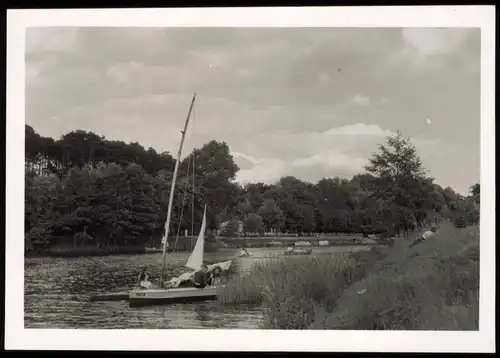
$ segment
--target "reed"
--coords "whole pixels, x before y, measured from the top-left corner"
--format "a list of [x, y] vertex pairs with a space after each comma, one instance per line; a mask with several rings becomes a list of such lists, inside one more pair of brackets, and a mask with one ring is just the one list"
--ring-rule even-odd
[[225, 305], [244, 303], [261, 303], [265, 311], [264, 328], [286, 329], [478, 329], [479, 241], [478, 230], [474, 227], [460, 229], [444, 224], [437, 236], [410, 249], [408, 241], [398, 241], [390, 248], [379, 248], [364, 252], [313, 257], [292, 257], [269, 259], [255, 266], [250, 274], [232, 278], [220, 293], [220, 302]]

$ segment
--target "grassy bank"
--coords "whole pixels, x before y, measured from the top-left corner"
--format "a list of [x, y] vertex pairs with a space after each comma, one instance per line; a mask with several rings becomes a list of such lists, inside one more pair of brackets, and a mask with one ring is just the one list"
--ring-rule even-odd
[[313, 257], [294, 257], [269, 260], [255, 266], [252, 274], [234, 278], [225, 289], [221, 291], [220, 300], [223, 305], [232, 305], [240, 303], [262, 303], [266, 313], [264, 323], [266, 328], [285, 329], [369, 329], [478, 330], [479, 244], [479, 234], [476, 227], [457, 229], [445, 223], [437, 236], [412, 248], [408, 248], [409, 242], [399, 241], [391, 248], [378, 248], [365, 252]]

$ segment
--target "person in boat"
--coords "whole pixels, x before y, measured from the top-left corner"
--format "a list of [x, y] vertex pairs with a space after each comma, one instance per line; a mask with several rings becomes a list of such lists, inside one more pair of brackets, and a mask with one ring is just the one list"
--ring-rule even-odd
[[206, 264], [202, 264], [200, 270], [196, 271], [193, 277], [193, 286], [197, 288], [205, 288], [208, 284], [208, 280], [210, 276], [210, 273], [208, 272], [208, 268]]
[[142, 271], [139, 276], [139, 287], [146, 289], [151, 287], [152, 285], [153, 284], [149, 281], [149, 277], [145, 271]]
[[218, 266], [216, 266], [211, 270], [209, 279], [208, 280], [207, 284], [210, 286], [221, 284], [221, 275], [222, 269]]
[[428, 231], [424, 232], [421, 236], [410, 245], [410, 247], [412, 247], [430, 238], [431, 237], [435, 236], [437, 229], [436, 227], [432, 227], [430, 231]]

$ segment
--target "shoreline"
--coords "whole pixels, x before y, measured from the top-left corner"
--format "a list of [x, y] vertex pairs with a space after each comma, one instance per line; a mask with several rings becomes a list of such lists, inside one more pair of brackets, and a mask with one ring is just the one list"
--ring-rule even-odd
[[[145, 254], [143, 255], [156, 254], [154, 253], [147, 253], [144, 246], [139, 247], [123, 247], [101, 248], [92, 247], [74, 248], [56, 248], [41, 252], [25, 252], [24, 257], [27, 258], [67, 258], [90, 257], [102, 257], [116, 255], [138, 255]], [[207, 247], [204, 252], [212, 252], [217, 251], [217, 248], [211, 247]], [[175, 252], [190, 252], [190, 250], [180, 249]]]
[[[157, 253], [147, 253], [144, 247], [124, 247], [98, 248], [94, 247], [72, 248], [56, 248], [48, 250], [44, 252], [28, 252], [24, 254], [25, 259], [28, 258], [67, 258], [90, 257], [102, 257], [116, 255], [153, 255]], [[313, 245], [306, 247], [301, 247], [299, 248], [322, 250], [334, 247], [357, 246], [385, 246], [381, 244], [355, 243], [339, 243], [322, 247], [322, 246]], [[218, 246], [214, 247], [209, 246], [204, 249], [206, 253], [230, 249], [237, 250], [244, 246], [243, 243], [237, 247], [222, 247]], [[252, 248], [272, 250], [273, 251], [286, 250], [286, 246], [280, 247], [254, 247]], [[175, 252], [184, 252], [189, 253], [191, 250], [178, 250]]]

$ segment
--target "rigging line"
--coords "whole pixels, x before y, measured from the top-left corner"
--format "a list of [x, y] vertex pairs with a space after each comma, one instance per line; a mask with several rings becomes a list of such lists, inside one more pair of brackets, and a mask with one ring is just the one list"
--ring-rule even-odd
[[181, 227], [184, 209], [185, 200], [187, 192], [189, 181], [189, 173], [191, 160], [191, 156], [190, 155], [188, 159], [187, 172], [187, 178], [186, 183], [184, 187], [184, 191], [180, 215], [177, 232], [173, 250], [176, 251], [177, 249], [177, 245]]
[[[194, 228], [194, 215], [195, 205], [194, 207], [195, 199], [194, 201], [195, 193], [195, 152], [196, 154], [195, 147], [192, 152], [192, 185], [193, 191], [192, 189], [191, 204], [191, 236], [190, 241], [191, 251], [193, 250], [193, 246]], [[194, 134], [195, 117], [196, 111], [194, 106], [193, 109], [193, 116], [192, 125], [193, 131], [192, 131]], [[194, 139], [193, 141], [193, 148], [194, 146]]]
[[[148, 245], [151, 245], [151, 243], [153, 236], [154, 230], [156, 229], [156, 225], [157, 221], [156, 219], [153, 223], [153, 227], [151, 231], [150, 237], [148, 241]], [[152, 203], [154, 206], [155, 202], [155, 190], [152, 183], [151, 185], [150, 183], [151, 191], [152, 195], [151, 196]], [[153, 241], [153, 247], [156, 246]]]
[[[183, 196], [181, 209], [177, 232], [173, 250], [176, 251], [177, 249], [177, 245], [181, 227], [182, 223], [183, 215], [185, 204], [186, 195], [188, 190], [191, 159], [191, 155], [189, 155], [188, 158], [188, 162], [186, 172], [186, 184], [185, 184]], [[192, 129], [193, 127], [194, 119], [195, 103], [193, 103], [191, 118], [192, 118]], [[193, 129], [188, 134], [188, 138], [192, 138]], [[192, 250], [192, 241], [191, 243], [191, 252]], [[193, 165], [192, 163], [193, 167], [194, 169], [194, 163]], [[194, 191], [194, 186], [193, 189]]]

